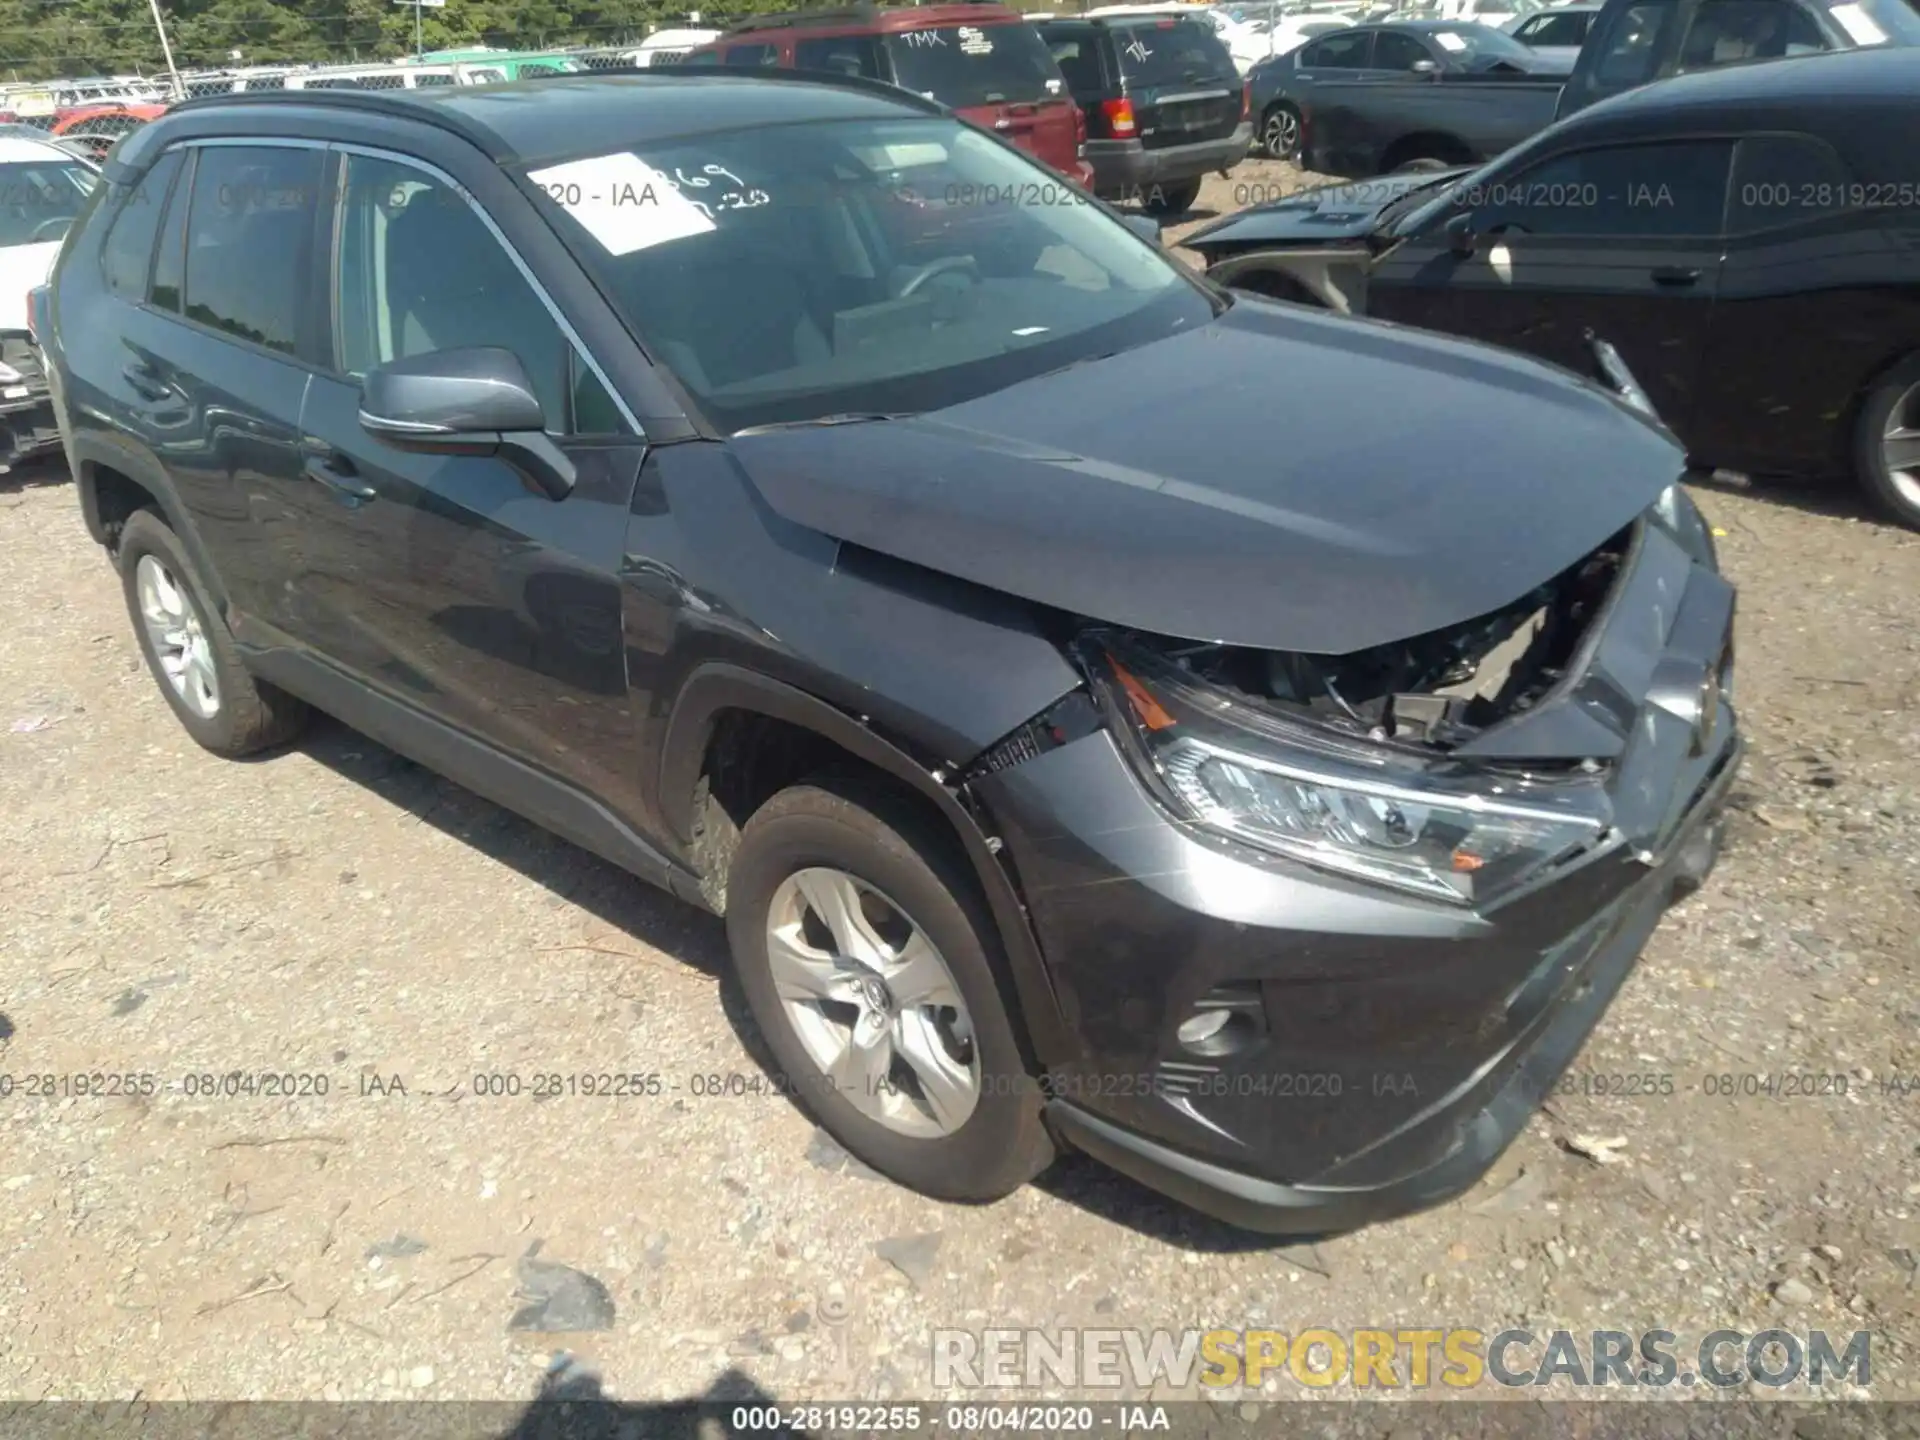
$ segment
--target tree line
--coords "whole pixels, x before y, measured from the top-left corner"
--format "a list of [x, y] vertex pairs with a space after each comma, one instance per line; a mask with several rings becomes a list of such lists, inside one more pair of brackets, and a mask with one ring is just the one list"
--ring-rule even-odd
[[[388, 60], [414, 52], [415, 8], [402, 0], [162, 0], [161, 8], [177, 65], [183, 70], [247, 65]], [[148, 0], [0, 0], [0, 79], [24, 81], [87, 75], [165, 73], [165, 63]], [[448, 0], [444, 7], [422, 10], [421, 38], [426, 50], [482, 45], [527, 49], [625, 44], [644, 38], [650, 28], [688, 24], [687, 0], [669, 9], [670, 0], [590, 0], [578, 5], [550, 0]], [[718, 25], [720, 12], [702, 10], [702, 24]], [[791, 8], [780, 0], [768, 0], [767, 10]], [[727, 11], [754, 12], [751, 3]]]

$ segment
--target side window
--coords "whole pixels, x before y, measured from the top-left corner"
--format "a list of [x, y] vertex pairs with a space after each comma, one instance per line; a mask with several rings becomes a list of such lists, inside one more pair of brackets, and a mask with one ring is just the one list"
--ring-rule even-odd
[[795, 64], [797, 68], [831, 72], [877, 79], [882, 78], [879, 42], [874, 36], [844, 36], [840, 37], [803, 39], [795, 43]]
[[1678, 68], [1683, 72], [1754, 60], [1771, 59], [1829, 49], [1814, 20], [1790, 0], [1704, 0], [1696, 12], [1680, 53]]
[[459, 192], [407, 165], [349, 155], [339, 226], [335, 306], [339, 369], [358, 377], [382, 363], [448, 349], [497, 346], [514, 352], [527, 373], [552, 431], [604, 430], [611, 416], [614, 430], [625, 431], [612, 401], [587, 367], [574, 368], [573, 349], [546, 306], [486, 224]]
[[300, 318], [309, 280], [315, 205], [325, 160], [320, 150], [245, 146], [205, 146], [197, 156], [187, 225], [183, 314], [190, 319], [282, 353], [296, 353]]
[[1421, 43], [1409, 36], [1395, 32], [1383, 31], [1376, 35], [1372, 60], [1369, 68], [1391, 71], [1410, 72], [1417, 62], [1433, 58]]
[[1594, 81], [1599, 88], [1610, 89], [1639, 85], [1653, 80], [1661, 40], [1673, 16], [1673, 0], [1648, 0], [1644, 3], [1630, 6], [1620, 14], [1611, 32], [1603, 37], [1604, 48], [1595, 66]]
[[1728, 234], [1748, 234], [1811, 219], [1850, 208], [1850, 179], [1839, 157], [1826, 144], [1808, 136], [1769, 135], [1745, 138], [1737, 145], [1728, 209]]
[[1307, 69], [1353, 69], [1366, 67], [1372, 32], [1337, 34], [1311, 44], [1302, 53], [1298, 68]]
[[1084, 95], [1098, 92], [1104, 88], [1097, 40], [1090, 32], [1046, 34], [1051, 52], [1065, 79], [1070, 92]]
[[1530, 46], [1553, 47], [1578, 47], [1583, 42], [1590, 18], [1587, 12], [1562, 14], [1546, 14], [1530, 20], [1520, 37]]
[[161, 224], [158, 244], [154, 258], [149, 304], [174, 313], [180, 313], [184, 270], [186, 217], [192, 182], [190, 178], [197, 168], [197, 151], [188, 150], [184, 152], [182, 169], [167, 201]]
[[779, 47], [770, 44], [744, 45], [731, 46], [725, 53], [723, 63], [729, 67], [770, 67], [779, 65]]
[[102, 250], [101, 261], [104, 282], [111, 292], [138, 303], [146, 299], [156, 240], [174, 179], [182, 167], [185, 152], [175, 149], [162, 155], [123, 201], [113, 219]]
[[1713, 236], [1720, 232], [1731, 159], [1730, 141], [1700, 141], [1596, 149], [1560, 155], [1525, 171], [1490, 181], [1479, 194], [1464, 192], [1474, 205], [1475, 229], [1485, 234], [1498, 230], [1534, 235], [1652, 237]]

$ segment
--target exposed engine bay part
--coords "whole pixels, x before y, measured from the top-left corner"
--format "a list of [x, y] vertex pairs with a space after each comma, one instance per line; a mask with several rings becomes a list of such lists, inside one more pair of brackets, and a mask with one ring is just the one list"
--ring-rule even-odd
[[1273, 298], [1317, 305], [1342, 314], [1365, 314], [1366, 285], [1370, 256], [1364, 248], [1344, 247], [1321, 250], [1256, 251], [1218, 261], [1208, 271], [1208, 277], [1217, 283]]
[[1593, 620], [1601, 611], [1634, 535], [1631, 526], [1558, 576], [1490, 615], [1411, 638], [1338, 657], [1136, 638], [1209, 684], [1232, 690], [1256, 704], [1277, 706], [1368, 738], [1448, 749], [1539, 703], [1563, 678]]

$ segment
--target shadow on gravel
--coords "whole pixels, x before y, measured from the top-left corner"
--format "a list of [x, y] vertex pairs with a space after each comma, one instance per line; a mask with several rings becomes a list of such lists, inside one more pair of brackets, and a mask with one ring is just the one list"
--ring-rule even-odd
[[[622, 1403], [605, 1396], [598, 1378], [590, 1373], [565, 1372], [548, 1380], [511, 1430], [500, 1433], [497, 1440], [681, 1440], [712, 1440], [745, 1435], [804, 1435], [799, 1431], [766, 1425], [764, 1416], [786, 1408], [739, 1370], [729, 1370], [718, 1376], [705, 1394], [694, 1400], [638, 1404]], [[762, 1421], [755, 1426], [747, 1417]], [[736, 1414], [744, 1423], [735, 1425]]]
[[755, 1025], [734, 974], [722, 921], [410, 760], [324, 714], [318, 712], [299, 749], [340, 776], [528, 878], [562, 901], [585, 909], [610, 932], [592, 943], [605, 949], [610, 976], [621, 955], [631, 953], [626, 936], [718, 982], [722, 1010], [753, 1062], [771, 1077], [777, 1068]]
[[57, 455], [31, 459], [0, 474], [0, 496], [35, 488], [45, 488], [68, 483], [70, 476], [63, 457]]
[[[778, 1072], [734, 976], [722, 922], [394, 752], [325, 715], [318, 715], [299, 748], [330, 770], [541, 885], [559, 900], [583, 907], [610, 931], [596, 946], [605, 946], [610, 973], [629, 937], [719, 982], [721, 1009], [752, 1060], [770, 1078]], [[1267, 1250], [1301, 1242], [1237, 1230], [1180, 1206], [1080, 1155], [1068, 1153], [1035, 1182], [1040, 1189], [1090, 1214], [1180, 1248], [1211, 1254]], [[832, 1168], [810, 1150], [807, 1157], [819, 1168]], [[821, 1153], [836, 1156], [837, 1148], [828, 1144]]]
[[1690, 488], [1703, 495], [1734, 495], [1800, 513], [1875, 524], [1894, 531], [1900, 528], [1879, 510], [1866, 493], [1855, 484], [1842, 481], [1826, 482], [1791, 479], [1758, 480], [1746, 485], [1699, 479], [1689, 481]]

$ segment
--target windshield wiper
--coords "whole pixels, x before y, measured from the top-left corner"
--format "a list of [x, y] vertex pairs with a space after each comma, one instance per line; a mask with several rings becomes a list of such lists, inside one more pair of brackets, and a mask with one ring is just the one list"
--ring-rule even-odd
[[913, 417], [913, 412], [842, 412], [787, 421], [772, 422], [746, 427], [733, 433], [737, 435], [744, 435], [800, 428], [815, 428], [907, 419]]

